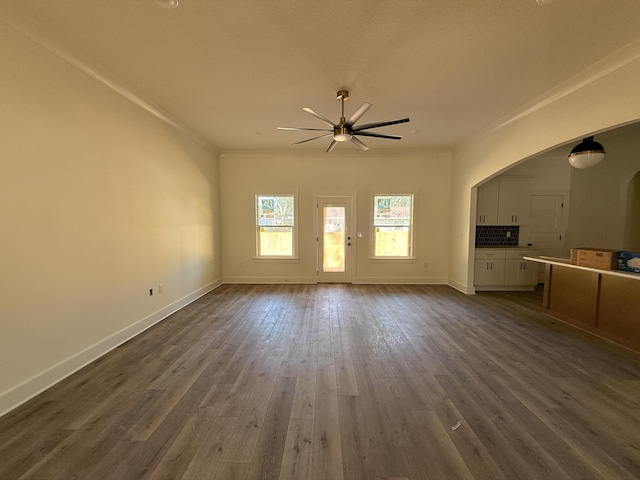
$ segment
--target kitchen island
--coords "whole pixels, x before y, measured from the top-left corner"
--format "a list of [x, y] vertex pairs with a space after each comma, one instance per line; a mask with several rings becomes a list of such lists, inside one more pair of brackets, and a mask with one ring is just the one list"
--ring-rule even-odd
[[524, 259], [545, 264], [545, 277], [543, 303], [543, 312], [560, 320], [632, 349], [640, 352], [640, 275], [616, 270], [603, 270], [571, 264], [568, 259], [538, 256], [531, 256]]

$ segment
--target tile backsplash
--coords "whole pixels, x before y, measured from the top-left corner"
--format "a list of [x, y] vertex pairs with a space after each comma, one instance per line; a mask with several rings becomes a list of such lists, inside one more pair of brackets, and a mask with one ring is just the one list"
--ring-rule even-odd
[[519, 240], [519, 226], [476, 226], [475, 247], [500, 246], [518, 246]]

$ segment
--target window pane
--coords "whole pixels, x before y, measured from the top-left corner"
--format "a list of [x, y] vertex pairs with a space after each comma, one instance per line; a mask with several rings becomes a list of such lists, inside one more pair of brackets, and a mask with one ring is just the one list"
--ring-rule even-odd
[[323, 210], [323, 272], [345, 272], [345, 239], [346, 209], [342, 207], [325, 206]]
[[292, 195], [256, 195], [257, 229], [257, 252], [258, 256], [285, 256], [292, 257], [294, 254], [294, 201], [295, 197]]
[[411, 195], [401, 196], [374, 196], [374, 197], [375, 210], [374, 215], [374, 225], [396, 225], [409, 226], [411, 221]]
[[395, 257], [404, 256], [409, 256], [410, 252], [410, 227], [376, 227], [375, 232], [375, 256], [391, 256]]
[[275, 225], [292, 226], [294, 222], [294, 196], [258, 196], [258, 224], [261, 226], [271, 226]]
[[374, 235], [374, 257], [408, 257], [412, 255], [412, 211], [413, 195], [374, 195], [374, 213], [373, 217]]
[[291, 227], [260, 227], [260, 232], [259, 237], [260, 239], [259, 254], [266, 256], [293, 256], [293, 232]]

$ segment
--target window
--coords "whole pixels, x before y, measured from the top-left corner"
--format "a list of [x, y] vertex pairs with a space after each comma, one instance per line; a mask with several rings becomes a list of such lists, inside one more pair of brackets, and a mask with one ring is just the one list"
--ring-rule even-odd
[[374, 195], [373, 230], [373, 257], [412, 258], [413, 202], [413, 195]]
[[257, 221], [257, 257], [293, 257], [295, 250], [295, 228], [294, 221], [295, 195], [256, 195]]

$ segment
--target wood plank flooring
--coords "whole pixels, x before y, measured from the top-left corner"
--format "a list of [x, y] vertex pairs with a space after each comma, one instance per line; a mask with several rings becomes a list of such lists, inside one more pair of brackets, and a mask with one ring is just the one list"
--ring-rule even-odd
[[0, 479], [26, 479], [222, 479], [424, 480], [429, 479], [640, 479], [640, 355], [573, 329], [541, 314], [540, 292], [489, 293], [467, 296], [445, 286], [301, 285], [224, 285], [0, 419]]

